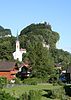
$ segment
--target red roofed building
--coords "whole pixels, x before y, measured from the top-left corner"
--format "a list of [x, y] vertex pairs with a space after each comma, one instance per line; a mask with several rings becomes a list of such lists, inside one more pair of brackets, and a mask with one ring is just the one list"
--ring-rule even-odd
[[15, 78], [17, 76], [15, 76], [18, 71], [18, 67], [16, 63], [15, 62], [11, 62], [1, 61], [0, 64], [0, 76], [2, 76], [3, 78], [3, 76], [7, 78], [9, 80], [11, 80]]
[[30, 77], [28, 76], [30, 75], [32, 68], [30, 66], [30, 65], [29, 61], [25, 61], [20, 65], [19, 72], [16, 74], [22, 78]]

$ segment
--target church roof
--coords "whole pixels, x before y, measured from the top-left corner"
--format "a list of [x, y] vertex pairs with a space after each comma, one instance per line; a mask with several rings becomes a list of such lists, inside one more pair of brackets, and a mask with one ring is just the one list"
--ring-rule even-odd
[[15, 62], [4, 61], [0, 61], [0, 71], [9, 71], [15, 68], [15, 64], [16, 66]]

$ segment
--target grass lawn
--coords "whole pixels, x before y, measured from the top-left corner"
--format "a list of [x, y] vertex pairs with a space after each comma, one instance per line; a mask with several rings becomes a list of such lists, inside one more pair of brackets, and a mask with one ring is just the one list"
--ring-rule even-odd
[[[30, 90], [42, 90], [42, 95], [46, 94], [47, 94], [46, 90], [51, 90], [56, 88], [60, 88], [60, 86], [56, 85], [58, 86], [54, 86], [51, 84], [40, 84], [38, 85], [28, 85], [18, 86], [14, 86], [10, 88], [6, 88], [2, 89], [4, 90], [12, 95], [19, 96], [23, 94], [24, 92], [28, 92]], [[43, 96], [42, 96], [42, 100], [53, 100], [49, 98], [49, 99]]]

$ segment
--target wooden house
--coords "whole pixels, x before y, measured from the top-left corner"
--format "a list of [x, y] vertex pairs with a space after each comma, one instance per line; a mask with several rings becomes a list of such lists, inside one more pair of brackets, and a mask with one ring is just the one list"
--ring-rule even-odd
[[0, 61], [0, 77], [3, 76], [1, 77], [5, 77], [9, 80], [11, 80], [15, 78], [16, 76], [17, 71], [18, 73], [18, 67], [16, 63], [14, 62], [4, 61]]
[[19, 72], [17, 74], [19, 77], [24, 78], [29, 77], [32, 69], [29, 64], [28, 61], [26, 61], [20, 65]]

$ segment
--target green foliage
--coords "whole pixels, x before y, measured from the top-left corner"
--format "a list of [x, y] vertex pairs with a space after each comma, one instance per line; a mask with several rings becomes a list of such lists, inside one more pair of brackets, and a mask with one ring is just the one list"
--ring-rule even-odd
[[[16, 86], [9, 88], [4, 88], [4, 90], [8, 93], [13, 94], [13, 90], [15, 93], [15, 95], [13, 96], [19, 97], [26, 92], [26, 94], [27, 92], [29, 96], [29, 91], [31, 90], [35, 90], [36, 91], [41, 90], [42, 94], [41, 98], [42, 96], [42, 100], [45, 100], [45, 96], [46, 97], [47, 97], [47, 95], [48, 90], [58, 89], [59, 90], [61, 86], [57, 85], [58, 86], [54, 86], [51, 84], [46, 83], [48, 84], [46, 84], [45, 82], [44, 84], [30, 85], [24, 85]], [[52, 100], [53, 99], [48, 99], [52, 97], [48, 97], [48, 98], [46, 98], [46, 100]], [[39, 98], [38, 100], [40, 100]], [[18, 98], [18, 100], [19, 100], [19, 99]], [[54, 98], [54, 100], [55, 100], [55, 99]]]
[[20, 96], [20, 100], [29, 100], [28, 97], [28, 95], [26, 91], [25, 93], [24, 93]]
[[[59, 39], [60, 38], [58, 33], [54, 31], [52, 31], [51, 26], [52, 25], [48, 24], [45, 22], [46, 23], [32, 24], [28, 26], [24, 29], [21, 31], [20, 36], [21, 43], [22, 45], [20, 46], [24, 47], [25, 45], [25, 47], [27, 50], [27, 54], [23, 56], [23, 58], [24, 60], [28, 58], [30, 60], [32, 69], [32, 75], [35, 77], [41, 78], [42, 77], [47, 77], [49, 73], [50, 74], [51, 74], [53, 69], [54, 64], [60, 64], [61, 62], [62, 67], [66, 68], [65, 67], [71, 62], [71, 54], [69, 54], [69, 53], [62, 50], [60, 50], [56, 49], [56, 44]], [[50, 47], [49, 50], [45, 47], [45, 49], [42, 44], [45, 43], [47, 45], [49, 44]], [[24, 46], [23, 45], [24, 43]]]
[[65, 85], [61, 80], [57, 80], [59, 81], [57, 82], [60, 86], [64, 86]]
[[30, 90], [29, 93], [29, 100], [41, 100], [41, 91], [39, 90]]
[[[24, 62], [27, 58], [30, 62], [30, 66], [32, 67], [32, 77], [44, 78], [49, 76], [48, 75], [52, 74], [52, 70], [54, 70], [54, 68], [53, 68], [55, 64], [59, 64], [66, 69], [66, 68], [71, 62], [71, 54], [65, 51], [58, 49], [56, 49], [56, 44], [60, 37], [59, 38], [59, 33], [56, 32], [52, 30], [52, 28], [50, 24], [46, 22], [42, 23], [36, 24], [32, 24], [28, 26], [22, 30], [19, 36], [20, 44], [21, 44], [21, 48], [26, 48], [27, 52], [26, 54], [23, 54], [23, 60]], [[7, 60], [11, 61], [14, 60], [13, 57], [12, 53], [15, 51], [15, 44], [16, 38], [12, 36], [10, 37], [3, 37], [6, 35], [11, 35], [11, 33], [10, 29], [4, 29], [4, 28], [0, 26], [0, 36], [4, 36], [0, 38], [0, 60]], [[45, 43], [45, 45], [49, 45], [49, 51], [48, 48], [44, 47], [43, 48], [43, 43]]]
[[4, 77], [0, 77], [0, 88], [2, 88], [7, 85], [7, 79]]
[[26, 37], [27, 38], [23, 37], [24, 35], [21, 37], [20, 36], [21, 41], [23, 38], [25, 38], [26, 42], [25, 46], [27, 50], [26, 56], [25, 54], [23, 57], [24, 61], [25, 59], [29, 59], [30, 63], [30, 67], [31, 66], [33, 70], [32, 71], [32, 76], [39, 77], [40, 78], [41, 77], [45, 77], [50, 73], [51, 75], [54, 64], [53, 58], [52, 58], [50, 53], [47, 48], [43, 47], [42, 43], [42, 39], [41, 35], [38, 36], [37, 34], [36, 36], [31, 34], [31, 35], [26, 36]]
[[42, 23], [36, 24], [32, 24], [28, 26], [24, 29], [22, 30], [20, 36], [25, 35], [27, 35], [29, 38], [32, 34], [33, 35], [36, 37], [40, 36], [39, 37], [40, 39], [42, 35], [42, 42], [43, 40], [48, 44], [50, 44], [50, 47], [51, 49], [56, 47], [56, 43], [59, 39], [59, 34], [56, 32], [52, 31], [51, 26], [52, 25], [50, 25], [45, 22], [46, 23], [40, 24]]
[[[30, 47], [30, 51], [28, 53], [28, 57], [31, 63], [32, 68], [33, 70], [32, 71], [32, 75], [39, 78], [44, 77], [48, 76], [47, 75], [52, 73], [52, 71], [54, 64], [53, 58], [51, 57], [49, 52], [47, 48], [43, 48], [42, 44], [40, 43], [36, 43], [38, 44], [33, 44], [35, 45], [31, 44], [34, 46]], [[31, 45], [30, 44], [30, 46], [31, 46]]]
[[41, 93], [43, 93], [39, 90], [30, 90], [29, 93], [26, 92], [21, 95], [19, 99], [20, 100], [41, 100], [41, 96], [42, 98]]
[[4, 30], [5, 29], [1, 26], [0, 25], [0, 30]]
[[18, 78], [13, 79], [15, 80], [15, 84], [21, 84], [22, 83], [20, 79]]
[[8, 93], [7, 93], [4, 91], [0, 90], [0, 100], [18, 100], [12, 96]]
[[69, 100], [69, 99], [68, 95], [67, 97], [65, 91], [63, 87], [59, 87], [61, 88], [56, 88], [52, 90], [48, 90], [47, 98], [48, 97], [49, 98], [61, 100]]
[[52, 96], [51, 97], [55, 99], [56, 98], [62, 100], [68, 100], [68, 97], [65, 96], [65, 93], [64, 88], [61, 87], [60, 89], [56, 89], [52, 90]]
[[58, 69], [55, 68], [55, 70], [54, 68], [50, 76], [49, 77], [48, 82], [50, 83], [54, 83], [52, 84], [57, 85], [59, 78], [59, 73]]
[[54, 62], [58, 65], [64, 67], [65, 70], [66, 68], [71, 62], [71, 54], [66, 51], [64, 51], [61, 49], [56, 49], [53, 51], [51, 51], [52, 55], [54, 59]]
[[13, 60], [13, 55], [12, 54], [15, 49], [15, 38], [13, 37], [4, 37], [6, 38], [1, 38], [0, 41], [0, 60]]
[[42, 79], [40, 78], [26, 78], [28, 79], [24, 79], [23, 82], [25, 84], [33, 85], [37, 85], [38, 83], [42, 83]]
[[8, 35], [12, 35], [11, 30], [9, 29], [4, 29], [1, 25], [0, 28], [0, 38], [2, 38]]

